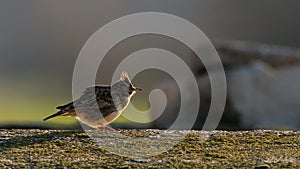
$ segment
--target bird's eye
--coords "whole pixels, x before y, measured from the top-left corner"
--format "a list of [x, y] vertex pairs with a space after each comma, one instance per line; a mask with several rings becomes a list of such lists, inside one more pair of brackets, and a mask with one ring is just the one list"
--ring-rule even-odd
[[133, 86], [131, 84], [130, 86], [130, 90], [134, 90]]

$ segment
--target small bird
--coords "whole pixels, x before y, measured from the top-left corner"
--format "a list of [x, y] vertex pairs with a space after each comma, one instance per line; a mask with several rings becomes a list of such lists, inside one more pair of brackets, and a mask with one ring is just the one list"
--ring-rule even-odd
[[45, 121], [54, 117], [59, 116], [70, 116], [76, 118], [83, 123], [97, 130], [99, 126], [100, 127], [106, 128], [106, 125], [111, 123], [115, 120], [120, 116], [122, 112], [128, 105], [132, 96], [137, 92], [142, 91], [141, 88], [134, 87], [129, 78], [127, 72], [121, 72], [120, 80], [111, 86], [107, 85], [98, 85], [88, 88], [84, 91], [82, 96], [78, 99], [65, 105], [56, 107], [60, 111], [43, 119]]

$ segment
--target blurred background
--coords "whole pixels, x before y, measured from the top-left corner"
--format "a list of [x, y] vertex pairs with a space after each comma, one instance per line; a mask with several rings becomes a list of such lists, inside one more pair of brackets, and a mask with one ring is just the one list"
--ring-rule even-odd
[[[211, 0], [207, 1], [197, 0], [184, 1], [180, 0], [167, 0], [163, 1], [155, 0], [128, 0], [124, 1], [110, 0], [92, 0], [88, 1], [74, 0], [52, 0], [45, 1], [29, 0], [25, 1], [12, 0], [0, 2], [0, 128], [42, 128], [79, 129], [80, 127], [76, 120], [66, 117], [59, 117], [43, 123], [41, 119], [55, 112], [55, 107], [69, 102], [72, 98], [72, 74], [76, 59], [83, 45], [92, 34], [107, 23], [122, 16], [139, 12], [163, 12], [179, 16], [191, 22], [200, 28], [212, 41], [218, 51], [225, 68], [227, 78], [228, 92], [227, 102], [221, 122], [218, 128], [231, 130], [263, 128], [274, 129], [300, 129], [300, 123], [300, 75], [299, 59], [300, 35], [300, 22], [298, 16], [300, 16], [300, 2], [295, 0], [285, 1], [263, 1], [259, 0], [243, 1], [238, 0], [224, 1]], [[107, 55], [99, 68], [96, 82], [109, 84], [114, 70], [120, 61], [133, 52], [144, 48], [155, 47], [170, 50], [179, 56], [190, 66], [198, 81], [201, 94], [201, 105], [198, 118], [194, 128], [200, 130], [205, 120], [210, 102], [210, 86], [206, 71], [202, 64], [190, 49], [173, 39], [156, 35], [142, 35], [129, 38], [115, 46]], [[167, 74], [157, 70], [150, 70], [139, 74], [133, 80], [134, 84], [146, 88], [145, 93], [133, 97], [133, 104], [140, 110], [146, 110], [150, 107], [146, 96], [153, 89], [158, 87], [164, 90], [168, 98], [168, 104], [163, 115], [151, 123], [141, 124], [131, 122], [121, 117], [112, 125], [117, 127], [132, 128], [167, 128], [174, 120], [178, 107], [178, 89], [173, 78]], [[151, 119], [153, 111], [140, 118]]]

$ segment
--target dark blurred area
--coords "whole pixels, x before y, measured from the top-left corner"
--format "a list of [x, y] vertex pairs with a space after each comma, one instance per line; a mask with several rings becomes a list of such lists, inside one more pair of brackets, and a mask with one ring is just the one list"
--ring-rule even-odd
[[[139, 12], [161, 12], [176, 15], [189, 21], [201, 29], [212, 41], [219, 53], [226, 72], [228, 92], [227, 101], [223, 116], [218, 129], [251, 129], [258, 128], [281, 129], [300, 129], [300, 95], [299, 67], [300, 25], [298, 17], [300, 13], [300, 2], [295, 0], [287, 1], [263, 1], [259, 0], [243, 1], [238, 0], [224, 1], [212, 0], [208, 1], [196, 0], [185, 1], [179, 0], [152, 1], [144, 0], [128, 0], [124, 1], [110, 0], [97, 0], [83, 1], [79, 0], [47, 1], [28, 0], [24, 1], [11, 0], [0, 2], [0, 123], [1, 128], [45, 128], [76, 129], [80, 128], [76, 120], [66, 117], [60, 117], [49, 122], [41, 122], [42, 118], [55, 112], [55, 107], [69, 102], [72, 98], [72, 75], [75, 63], [82, 46], [93, 33], [106, 24], [120, 17]], [[181, 57], [191, 68], [197, 79], [201, 96], [201, 105], [198, 118], [194, 128], [201, 129], [206, 117], [210, 102], [210, 86], [206, 71], [201, 62], [189, 48], [175, 40], [167, 37], [156, 35], [141, 35], [126, 39], [110, 50], [100, 65], [96, 82], [110, 84], [113, 73], [120, 61], [133, 52], [145, 48], [161, 48], [171, 51]], [[138, 74], [133, 81], [137, 86], [141, 86], [146, 89], [143, 95], [138, 95], [133, 98], [133, 104], [137, 109], [145, 111], [149, 106], [147, 94], [153, 89], [159, 87], [165, 91], [168, 99], [168, 103], [164, 114], [152, 123], [144, 124], [133, 123], [121, 117], [113, 126], [124, 128], [168, 128], [176, 116], [178, 108], [178, 89], [174, 80], [169, 75], [157, 70], [151, 70]], [[146, 118], [151, 119], [152, 111]]]

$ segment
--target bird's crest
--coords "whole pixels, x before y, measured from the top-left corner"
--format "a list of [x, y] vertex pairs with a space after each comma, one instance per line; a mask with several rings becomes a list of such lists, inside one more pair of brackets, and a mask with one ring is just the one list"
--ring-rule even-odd
[[128, 83], [131, 84], [131, 82], [129, 78], [128, 73], [124, 71], [124, 72], [121, 73], [120, 80]]

